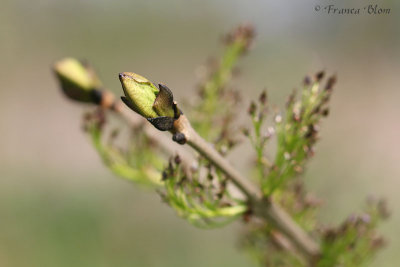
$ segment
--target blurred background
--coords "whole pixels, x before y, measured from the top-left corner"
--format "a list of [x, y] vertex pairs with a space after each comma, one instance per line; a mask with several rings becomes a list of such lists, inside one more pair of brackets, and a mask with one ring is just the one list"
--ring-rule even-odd
[[[400, 103], [400, 3], [393, 1], [377, 1], [373, 3], [392, 10], [390, 15], [330, 15], [313, 11], [318, 1], [228, 1], [194, 1], [174, 0], [170, 1], [40, 0], [2, 0], [0, 11], [0, 266], [189, 266], [253, 266], [252, 260], [239, 249], [237, 234], [240, 230], [239, 223], [215, 230], [199, 230], [184, 222], [152, 192], [147, 192], [113, 176], [103, 165], [88, 139], [81, 130], [81, 113], [89, 108], [65, 100], [50, 69], [53, 62], [66, 56], [88, 59], [99, 73], [106, 86], [121, 95], [117, 72], [134, 71], [156, 81], [166, 82], [176, 93], [178, 100], [188, 95], [198, 82], [196, 71], [211, 56], [218, 56], [222, 49], [221, 36], [242, 22], [253, 22], [258, 32], [253, 50], [240, 62], [241, 74], [235, 85], [242, 93], [246, 101], [254, 97], [265, 87], [269, 89], [270, 101], [282, 107], [289, 92], [300, 84], [305, 74], [311, 74], [321, 69], [338, 74], [338, 83], [333, 96], [330, 116], [323, 123], [321, 141], [305, 175], [308, 187], [324, 200], [324, 207], [319, 215], [327, 223], [340, 222], [351, 212], [359, 210], [367, 195], [386, 196], [393, 213], [391, 219], [380, 228], [388, 239], [388, 246], [373, 262], [372, 266], [393, 266], [400, 261], [400, 216], [398, 207], [400, 182]], [[336, 1], [339, 7], [364, 7], [363, 1], [354, 1], [346, 6]]]

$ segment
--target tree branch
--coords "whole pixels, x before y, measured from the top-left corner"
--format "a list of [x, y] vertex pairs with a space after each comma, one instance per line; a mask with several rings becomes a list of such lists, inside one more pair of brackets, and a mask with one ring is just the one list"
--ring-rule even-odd
[[[320, 247], [285, 211], [270, 199], [265, 198], [260, 189], [250, 182], [250, 180], [243, 176], [222, 156], [206, 141], [194, 130], [189, 121], [185, 115], [181, 115], [174, 123], [174, 129], [171, 131], [175, 134], [179, 133], [184, 135], [185, 142], [211, 162], [228, 176], [232, 182], [247, 198], [250, 207], [254, 215], [264, 219], [273, 225], [284, 234], [296, 245], [297, 249], [305, 255], [311, 266], [320, 253]], [[148, 137], [162, 149], [169, 154], [174, 154], [179, 153], [182, 159], [182, 163], [187, 168], [193, 160], [193, 156], [179, 146], [172, 142], [167, 136], [162, 134], [149, 124], [137, 114], [124, 107], [123, 103], [119, 101], [110, 101], [110, 99], [114, 99], [110, 92], [104, 91], [103, 96], [100, 102], [100, 106], [114, 111], [130, 122], [131, 125], [137, 126], [144, 122], [143, 130]]]
[[237, 170], [206, 141], [201, 137], [197, 133], [192, 127], [185, 115], [181, 115], [174, 123], [174, 133], [180, 133], [184, 135], [187, 143], [188, 144], [211, 162], [228, 176], [236, 187], [241, 190], [248, 199], [251, 208], [254, 215], [262, 218], [271, 223], [287, 236], [296, 246], [309, 260], [311, 263], [319, 255], [320, 251], [319, 245], [305, 233], [303, 229], [297, 225], [289, 215], [270, 199], [265, 198], [260, 190], [245, 177], [240, 174]]

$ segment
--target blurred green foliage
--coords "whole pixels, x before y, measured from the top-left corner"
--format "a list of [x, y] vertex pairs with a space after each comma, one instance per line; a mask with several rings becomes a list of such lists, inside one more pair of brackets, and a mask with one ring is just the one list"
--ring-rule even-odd
[[365, 212], [359, 215], [352, 215], [345, 220], [341, 225], [335, 228], [328, 228], [324, 230], [324, 235], [322, 243], [322, 257], [317, 266], [325, 267], [342, 266], [347, 266], [351, 267], [362, 266], [371, 262], [377, 251], [385, 245], [385, 241], [376, 231], [377, 225], [389, 216], [387, 209], [386, 204], [383, 200], [369, 199], [365, 208]]
[[123, 150], [115, 141], [119, 132], [117, 128], [112, 131], [107, 138], [105, 135], [104, 126], [106, 118], [103, 110], [99, 109], [92, 113], [88, 113], [84, 119], [84, 127], [91, 139], [95, 148], [106, 166], [117, 176], [132, 181], [136, 183], [153, 187], [163, 186], [163, 184], [160, 178], [160, 171], [162, 168], [163, 161], [161, 157], [151, 149], [152, 145], [150, 140], [146, 136], [140, 129], [132, 129], [128, 143]]
[[[364, 266], [383, 246], [384, 240], [376, 231], [379, 222], [388, 217], [387, 209], [384, 202], [378, 201], [369, 203], [366, 212], [358, 217], [352, 216], [336, 228], [328, 228], [317, 219], [316, 215], [321, 202], [306, 190], [304, 183], [304, 178], [300, 176], [304, 171], [307, 160], [314, 155], [314, 146], [318, 138], [320, 120], [329, 114], [329, 101], [337, 77], [331, 75], [323, 85], [324, 72], [319, 72], [313, 77], [305, 77], [300, 100], [296, 100], [296, 91], [292, 93], [287, 100], [285, 112], [276, 114], [274, 118], [275, 127], [263, 128], [269, 106], [266, 91], [262, 92], [257, 102], [252, 102], [248, 110], [252, 123], [253, 128], [251, 132], [245, 128], [244, 133], [250, 140], [256, 155], [256, 160], [254, 166], [257, 170], [258, 178], [264, 193], [282, 205], [300, 226], [316, 238], [320, 239], [322, 248], [321, 257], [314, 263], [318, 266], [324, 267], [337, 266]], [[308, 266], [287, 249], [274, 229], [267, 224], [251, 226], [244, 240], [245, 248], [253, 254], [263, 266]], [[272, 135], [276, 135], [277, 146], [275, 158], [272, 162], [266, 157], [265, 148]]]
[[[164, 200], [182, 217], [186, 219], [191, 223], [198, 227], [205, 228], [210, 228], [223, 226], [244, 214], [248, 209], [246, 204], [242, 201], [232, 197], [226, 187], [227, 179], [220, 173], [214, 175], [210, 172], [206, 181], [202, 180], [198, 171], [190, 171], [184, 172], [179, 163], [180, 159], [177, 156], [174, 161], [170, 160], [169, 165], [164, 172], [165, 190], [161, 194]], [[216, 179], [219, 181], [212, 181]]]
[[[319, 122], [321, 118], [328, 115], [329, 111], [327, 106], [333, 86], [336, 80], [334, 76], [329, 78], [326, 85], [323, 88], [320, 84], [324, 74], [322, 72], [317, 74], [314, 82], [307, 77], [304, 87], [302, 91], [302, 96], [300, 101], [296, 101], [294, 92], [288, 99], [286, 110], [286, 114], [283, 116], [279, 114], [275, 117], [277, 141], [277, 152], [268, 174], [262, 181], [263, 190], [266, 195], [270, 195], [279, 188], [284, 189], [286, 182], [290, 179], [303, 172], [305, 165], [307, 159], [314, 154], [314, 145], [317, 140], [319, 127]], [[255, 129], [259, 128], [257, 118], [252, 118], [255, 123]]]

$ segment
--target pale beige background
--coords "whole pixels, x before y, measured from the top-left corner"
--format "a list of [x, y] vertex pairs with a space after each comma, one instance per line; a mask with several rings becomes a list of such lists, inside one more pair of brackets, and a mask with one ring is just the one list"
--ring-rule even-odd
[[[241, 63], [242, 74], [235, 86], [241, 90], [246, 99], [253, 97], [264, 87], [268, 87], [271, 101], [282, 107], [286, 95], [301, 82], [303, 75], [322, 69], [338, 75], [339, 81], [332, 99], [331, 115], [323, 124], [321, 141], [317, 147], [317, 155], [310, 165], [306, 174], [309, 187], [325, 200], [325, 206], [320, 215], [325, 222], [337, 222], [359, 207], [369, 193], [386, 196], [393, 211], [392, 219], [381, 227], [389, 239], [389, 246], [376, 260], [372, 266], [393, 266], [400, 261], [399, 249], [400, 221], [399, 208], [400, 138], [400, 77], [400, 5], [394, 1], [375, 1], [380, 5], [391, 8], [392, 14], [384, 16], [331, 16], [315, 12], [313, 8], [318, 1], [304, 1], [297, 3], [282, 1], [107, 1], [90, 0], [86, 1], [6, 1], [1, 2], [0, 19], [0, 266], [187, 266], [188, 262], [193, 266], [248, 266], [252, 263], [245, 254], [239, 252], [235, 235], [239, 225], [211, 231], [198, 230], [176, 217], [172, 210], [162, 204], [157, 195], [139, 190], [128, 183], [115, 178], [104, 167], [80, 128], [81, 113], [85, 108], [65, 100], [58, 90], [49, 66], [56, 60], [65, 56], [84, 58], [92, 62], [109, 88], [121, 93], [117, 73], [121, 71], [134, 71], [166, 83], [177, 92], [178, 99], [189, 95], [196, 82], [195, 70], [211, 55], [217, 55], [222, 50], [218, 42], [222, 34], [241, 22], [253, 22], [257, 28], [258, 36], [254, 49]], [[364, 7], [363, 1], [354, 1], [351, 6]]]

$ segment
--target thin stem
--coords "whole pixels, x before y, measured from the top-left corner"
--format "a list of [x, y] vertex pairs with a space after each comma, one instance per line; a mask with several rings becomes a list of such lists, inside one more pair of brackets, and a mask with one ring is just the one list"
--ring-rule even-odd
[[245, 177], [243, 176], [221, 155], [193, 129], [185, 115], [181, 115], [179, 119], [175, 121], [175, 131], [184, 134], [188, 144], [211, 162], [218, 168], [227, 175], [236, 186], [247, 198], [254, 214], [273, 224], [290, 239], [303, 254], [308, 258], [310, 262], [314, 262], [315, 258], [319, 256], [320, 250], [319, 245], [312, 239], [304, 231], [286, 212], [270, 199], [265, 198], [260, 190]]
[[[283, 209], [269, 199], [265, 198], [260, 190], [245, 177], [240, 174], [236, 169], [193, 129], [185, 115], [181, 115], [179, 119], [175, 121], [174, 128], [174, 132], [178, 132], [184, 134], [188, 144], [211, 162], [229, 177], [232, 182], [247, 198], [254, 214], [273, 224], [279, 230], [287, 236], [308, 259], [311, 265], [320, 253], [320, 247], [304, 231]], [[145, 134], [165, 151], [170, 154], [179, 153], [185, 166], [189, 166], [193, 157], [179, 146], [174, 143], [166, 136], [161, 134], [154, 127], [150, 127], [143, 125]], [[138, 115], [125, 108], [121, 102], [118, 101], [107, 107], [119, 114], [126, 119], [133, 125], [138, 125], [145, 121]]]

